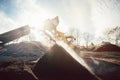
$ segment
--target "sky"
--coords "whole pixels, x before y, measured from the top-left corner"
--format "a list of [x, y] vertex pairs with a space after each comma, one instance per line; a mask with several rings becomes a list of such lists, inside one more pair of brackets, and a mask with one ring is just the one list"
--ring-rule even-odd
[[117, 26], [120, 26], [120, 1], [118, 0], [0, 0], [0, 33], [2, 33], [10, 30], [27, 24], [32, 27], [42, 28], [42, 26], [45, 20], [49, 18], [50, 19], [56, 17], [54, 16], [59, 16], [60, 22], [58, 26], [58, 29], [65, 32], [69, 31], [70, 28], [75, 28], [79, 30], [81, 32], [86, 32], [91, 33], [95, 36], [99, 36], [105, 29]]

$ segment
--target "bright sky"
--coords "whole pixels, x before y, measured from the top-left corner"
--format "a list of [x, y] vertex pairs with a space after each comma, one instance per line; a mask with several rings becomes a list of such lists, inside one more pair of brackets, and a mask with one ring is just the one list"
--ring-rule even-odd
[[96, 37], [96, 35], [100, 35], [102, 31], [108, 27], [111, 27], [120, 26], [120, 1], [118, 0], [0, 0], [0, 33], [2, 33], [11, 29], [13, 29], [20, 26], [28, 24], [29, 25], [32, 27], [37, 27], [41, 28], [44, 21], [49, 18], [54, 18], [55, 16], [59, 16], [60, 21], [59, 28], [64, 31], [67, 31], [67, 29], [72, 27], [76, 28], [82, 32], [88, 32], [94, 34]]

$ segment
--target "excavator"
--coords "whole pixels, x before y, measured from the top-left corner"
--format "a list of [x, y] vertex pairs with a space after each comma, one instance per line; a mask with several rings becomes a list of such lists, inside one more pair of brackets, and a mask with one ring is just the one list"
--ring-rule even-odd
[[44, 30], [46, 30], [53, 34], [55, 38], [55, 39], [60, 40], [67, 44], [73, 49], [75, 49], [75, 45], [73, 43], [76, 39], [74, 36], [70, 35], [66, 36], [65, 33], [61, 32], [62, 31], [57, 30], [57, 27], [59, 23], [59, 19], [57, 15], [55, 18], [46, 20], [44, 26]]
[[[56, 40], [61, 40], [62, 41], [67, 44], [73, 49], [75, 49], [75, 45], [73, 43], [76, 39], [74, 36], [70, 35], [66, 36], [65, 33], [61, 32], [62, 31], [57, 30], [57, 27], [59, 23], [59, 19], [57, 15], [55, 18], [46, 20], [44, 26], [44, 31], [45, 35], [49, 36], [53, 41], [54, 40], [55, 43]], [[30, 27], [28, 25], [24, 25], [26, 26], [23, 26], [19, 28], [6, 32], [2, 34], [0, 34], [0, 49], [4, 47], [5, 44], [10, 42], [21, 37], [26, 35], [30, 33]], [[53, 38], [49, 35], [50, 34], [46, 32], [46, 30], [51, 33], [54, 37], [55, 38]], [[56, 39], [55, 41], [54, 39]]]

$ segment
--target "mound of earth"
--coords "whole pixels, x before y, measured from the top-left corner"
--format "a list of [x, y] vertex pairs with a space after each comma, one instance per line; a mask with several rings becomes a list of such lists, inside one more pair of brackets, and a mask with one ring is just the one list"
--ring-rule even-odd
[[35, 63], [31, 63], [32, 61], [37, 60], [37, 59], [42, 57], [45, 53], [47, 48], [44, 46], [39, 42], [35, 41], [30, 41], [32, 42], [23, 42], [11, 44], [5, 45], [4, 48], [0, 50], [0, 80], [38, 80], [38, 79], [32, 71], [33, 67], [34, 67]]
[[32, 42], [23, 42], [11, 44], [4, 46], [4, 48], [0, 50], [0, 62], [3, 61], [1, 62], [5, 61], [3, 62], [10, 61], [22, 60], [25, 61], [32, 61], [37, 60], [37, 59], [42, 57], [45, 53], [46, 51], [46, 47], [44, 46], [39, 42], [35, 41], [30, 41]]
[[116, 52], [120, 52], [120, 47], [116, 45], [109, 43], [105, 44], [104, 44], [96, 48], [94, 51], [101, 52], [105, 51]]
[[71, 56], [64, 48], [56, 44], [51, 48], [51, 50], [47, 52], [48, 53], [44, 55], [38, 62], [35, 67], [33, 71], [37, 77], [41, 80], [99, 80], [84, 67]]
[[30, 67], [26, 65], [22, 62], [17, 62], [13, 61], [15, 62], [11, 61], [13, 62], [8, 62], [0, 63], [0, 80], [39, 80], [37, 78], [32, 71]]

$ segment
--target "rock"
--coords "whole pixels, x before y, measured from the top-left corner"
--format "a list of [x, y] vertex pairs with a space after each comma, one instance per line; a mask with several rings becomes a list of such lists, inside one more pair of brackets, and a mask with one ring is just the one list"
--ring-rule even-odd
[[91, 74], [88, 70], [75, 60], [65, 49], [56, 44], [56, 45], [53, 46], [50, 51], [47, 51], [49, 52], [45, 54], [38, 62], [35, 67], [33, 71], [37, 77], [41, 80], [98, 80], [95, 76]]

